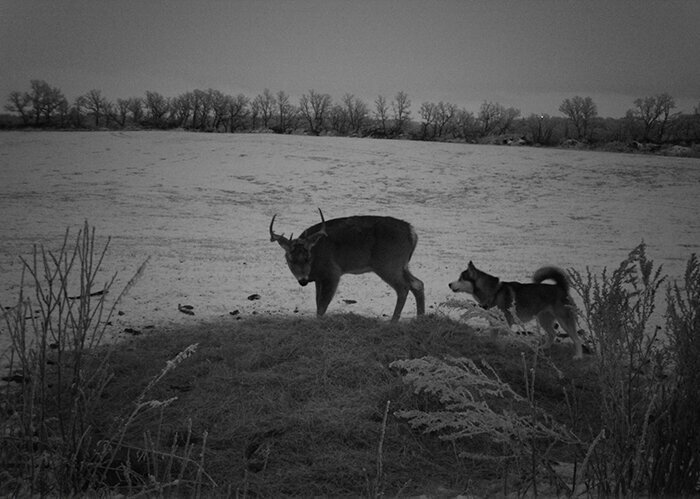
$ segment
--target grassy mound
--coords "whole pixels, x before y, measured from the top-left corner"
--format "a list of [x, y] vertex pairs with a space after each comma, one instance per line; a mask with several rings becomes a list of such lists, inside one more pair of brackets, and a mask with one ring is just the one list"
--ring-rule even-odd
[[[159, 436], [163, 445], [184, 441], [176, 435], [192, 434], [191, 441], [205, 448], [204, 465], [219, 491], [271, 496], [288, 495], [312, 496], [373, 495], [382, 492], [405, 495], [441, 491], [459, 493], [480, 489], [500, 475], [494, 466], [458, 458], [463, 442], [444, 442], [411, 429], [406, 421], [393, 415], [395, 411], [437, 405], [428, 395], [417, 395], [388, 364], [395, 360], [434, 356], [465, 357], [487, 361], [512, 388], [525, 395], [522, 353], [530, 360], [534, 354], [528, 344], [513, 337], [490, 338], [476, 333], [467, 326], [444, 317], [433, 316], [396, 325], [353, 315], [335, 315], [318, 320], [289, 317], [255, 317], [143, 337], [113, 353], [111, 363], [116, 376], [104, 392], [104, 418], [108, 418], [133, 401], [167, 361], [192, 343], [198, 343], [197, 353], [172, 370], [149, 394], [158, 401], [178, 397], [157, 419], [150, 413], [133, 425], [129, 437], [137, 447], [146, 431]], [[562, 388], [588, 376], [586, 362], [572, 363], [570, 343], [553, 346], [549, 363], [539, 368], [535, 387], [541, 404], [563, 419], [570, 414]], [[384, 424], [387, 401], [390, 407]]]

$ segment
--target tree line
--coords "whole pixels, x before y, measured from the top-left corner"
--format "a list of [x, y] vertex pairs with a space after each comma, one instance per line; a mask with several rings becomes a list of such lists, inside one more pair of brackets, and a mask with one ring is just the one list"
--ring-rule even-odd
[[42, 80], [31, 80], [29, 91], [11, 91], [4, 108], [9, 113], [0, 120], [3, 128], [29, 127], [71, 129], [182, 129], [196, 131], [229, 133], [259, 131], [329, 135], [447, 141], [528, 143], [549, 146], [573, 141], [592, 145], [612, 143], [662, 144], [667, 143], [689, 145], [700, 142], [700, 103], [691, 114], [674, 112], [676, 105], [673, 97], [665, 93], [638, 98], [623, 118], [602, 118], [598, 116], [597, 107], [590, 97], [575, 96], [564, 100], [558, 108], [562, 116], [535, 113], [523, 117], [519, 109], [504, 106], [496, 102], [484, 101], [476, 113], [447, 102], [422, 102], [414, 116], [409, 95], [401, 90], [390, 100], [380, 94], [371, 104], [349, 93], [336, 102], [329, 94], [310, 90], [295, 104], [283, 90], [273, 94], [268, 88], [253, 98], [240, 94], [233, 96], [214, 89], [188, 91], [174, 97], [167, 97], [155, 91], [148, 91], [142, 96], [110, 100], [95, 88], [69, 102], [60, 89]]

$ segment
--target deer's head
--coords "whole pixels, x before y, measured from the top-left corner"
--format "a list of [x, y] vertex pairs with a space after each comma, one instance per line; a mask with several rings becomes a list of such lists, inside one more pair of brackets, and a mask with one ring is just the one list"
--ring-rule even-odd
[[313, 259], [312, 250], [314, 247], [322, 238], [327, 236], [324, 217], [320, 209], [319, 210], [322, 222], [322, 228], [318, 231], [305, 237], [293, 238], [293, 233], [288, 239], [282, 234], [274, 234], [273, 226], [276, 216], [275, 214], [271, 221], [269, 229], [271, 242], [277, 242], [284, 250], [287, 263], [292, 273], [298, 281], [300, 285], [304, 286], [308, 283]]

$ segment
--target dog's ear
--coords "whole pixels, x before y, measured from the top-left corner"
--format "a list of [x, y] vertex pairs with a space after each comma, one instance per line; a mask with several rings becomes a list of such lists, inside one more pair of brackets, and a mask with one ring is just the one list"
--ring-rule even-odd
[[473, 269], [475, 268], [473, 262], [470, 260], [468, 264], [468, 269]]

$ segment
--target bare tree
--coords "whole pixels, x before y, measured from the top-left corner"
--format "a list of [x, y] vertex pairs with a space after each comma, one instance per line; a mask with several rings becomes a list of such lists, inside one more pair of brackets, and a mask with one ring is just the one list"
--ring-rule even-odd
[[207, 130], [210, 126], [211, 113], [213, 109], [214, 89], [209, 89], [205, 91], [200, 89], [195, 89], [192, 93], [191, 101], [192, 105], [192, 129]]
[[260, 106], [259, 101], [253, 99], [250, 103], [250, 110], [249, 114], [250, 118], [250, 129], [255, 130], [258, 128], [257, 123], [258, 118], [260, 114]]
[[[419, 115], [421, 119], [421, 137], [423, 140], [427, 139], [430, 128], [434, 126], [435, 121], [436, 117], [436, 107], [434, 103], [429, 102], [425, 102], [421, 104], [419, 111]], [[433, 137], [435, 134], [433, 130]]]
[[30, 118], [30, 111], [29, 107], [32, 100], [30, 95], [26, 92], [12, 91], [8, 98], [8, 102], [4, 107], [5, 110], [11, 113], [18, 113], [20, 116], [24, 125], [28, 125]]
[[125, 127], [128, 116], [129, 110], [129, 103], [128, 99], [117, 98], [115, 108], [116, 121], [121, 128]]
[[404, 132], [405, 126], [410, 118], [410, 110], [411, 102], [406, 93], [400, 90], [396, 95], [392, 104], [394, 124], [394, 130], [395, 134], [400, 135]]
[[208, 117], [208, 106], [207, 102], [208, 98], [206, 92], [196, 88], [192, 93], [191, 103], [192, 105], [192, 116], [191, 127], [192, 129], [205, 128]]
[[199, 129], [204, 131], [208, 129], [211, 125], [210, 124], [211, 114], [213, 110], [213, 89], [209, 89], [206, 91], [200, 91], [200, 96], [199, 100], [200, 106], [200, 124]]
[[515, 121], [521, 114], [520, 110], [512, 107], [505, 108], [501, 106], [500, 112], [500, 116], [498, 116], [497, 125], [498, 134], [502, 135], [506, 134], [512, 127]]
[[191, 91], [177, 96], [171, 100], [171, 114], [178, 127], [186, 128], [193, 111], [194, 94]]
[[442, 138], [450, 129], [453, 124], [453, 121], [457, 112], [457, 106], [453, 104], [447, 103], [440, 101], [435, 108], [435, 134], [438, 138]]
[[328, 114], [328, 120], [330, 124], [330, 128], [338, 135], [347, 135], [349, 127], [349, 119], [347, 110], [340, 104], [331, 105], [331, 108]]
[[131, 115], [132, 120], [135, 125], [140, 125], [143, 119], [143, 99], [139, 97], [133, 97], [128, 99], [128, 108]]
[[491, 135], [497, 128], [504, 109], [502, 105], [496, 103], [484, 101], [481, 106], [477, 118], [480, 125], [480, 134], [484, 137]]
[[700, 108], [694, 108], [692, 113], [675, 113], [669, 117], [668, 126], [664, 138], [665, 141], [677, 142], [700, 143]]
[[550, 145], [552, 140], [553, 133], [557, 122], [547, 114], [531, 114], [525, 121], [529, 133], [529, 137], [532, 143], [542, 145]]
[[235, 97], [228, 96], [227, 101], [227, 119], [229, 130], [232, 133], [239, 128], [243, 126], [243, 122], [248, 113], [247, 108], [249, 101], [243, 94], [239, 94]]
[[656, 140], [662, 141], [667, 125], [671, 116], [671, 110], [676, 107], [674, 99], [666, 93], [656, 95], [643, 98], [639, 98], [634, 101], [636, 108], [634, 114], [640, 118], [644, 126], [644, 134], [643, 139], [645, 142], [650, 140], [652, 132], [656, 128]]
[[106, 116], [107, 106], [108, 103], [106, 98], [102, 96], [101, 91], [97, 89], [93, 89], [84, 94], [84, 105], [86, 109], [92, 113], [94, 120], [94, 126], [99, 128], [100, 117]]
[[467, 141], [472, 140], [477, 134], [477, 121], [473, 113], [464, 109], [462, 109], [457, 112], [455, 119], [455, 127], [457, 135]]
[[281, 133], [285, 133], [289, 127], [290, 127], [294, 111], [293, 105], [289, 101], [289, 96], [283, 91], [279, 91], [276, 98], [278, 117], [279, 120], [278, 125], [278, 131]]
[[110, 101], [105, 98], [104, 103], [103, 111], [104, 115], [104, 122], [105, 120], [104, 126], [109, 129], [111, 121], [117, 122], [117, 118], [114, 104]]
[[71, 107], [67, 99], [63, 98], [60, 102], [56, 109], [56, 115], [59, 120], [59, 124], [62, 126], [66, 125], [70, 120]]
[[380, 94], [374, 102], [375, 106], [374, 114], [374, 118], [378, 121], [381, 127], [382, 135], [385, 136], [387, 135], [387, 123], [389, 106], [388, 105], [385, 98]]
[[314, 90], [310, 90], [309, 94], [302, 95], [299, 108], [301, 115], [308, 123], [310, 132], [318, 136], [323, 129], [324, 123], [330, 110], [332, 103], [331, 95], [318, 93]]
[[30, 80], [31, 92], [29, 95], [32, 103], [32, 107], [34, 118], [34, 125], [38, 126], [40, 124], [42, 112], [42, 102], [45, 98], [44, 96], [49, 86], [45, 81], [39, 80]]
[[274, 114], [276, 106], [276, 99], [270, 91], [269, 89], [265, 88], [262, 94], [255, 97], [254, 101], [258, 107], [262, 123], [262, 127], [266, 129], [270, 128], [270, 121]]
[[349, 130], [354, 134], [359, 135], [369, 115], [368, 106], [360, 99], [351, 94], [345, 94], [342, 100], [345, 107], [345, 113], [347, 117]]
[[151, 125], [155, 127], [161, 127], [165, 124], [163, 119], [169, 110], [169, 100], [157, 92], [147, 91], [146, 93], [145, 106], [148, 113], [148, 119]]
[[590, 97], [584, 97], [576, 96], [571, 99], [565, 99], [559, 107], [559, 111], [570, 119], [577, 131], [577, 138], [580, 140], [588, 140], [590, 137], [590, 126], [592, 121], [597, 115], [597, 107]]
[[210, 102], [213, 115], [212, 129], [218, 132], [219, 127], [224, 120], [227, 113], [228, 103], [226, 96], [221, 91], [209, 89], [209, 95], [208, 95]]
[[43, 117], [44, 123], [49, 124], [55, 111], [60, 107], [65, 100], [63, 93], [56, 87], [52, 87], [43, 80], [30, 80], [31, 92], [27, 94], [32, 105], [32, 113], [34, 117], [34, 124], [39, 126]]
[[353, 94], [345, 93], [342, 98], [342, 104], [338, 105], [341, 109], [346, 122], [345, 127], [345, 134], [358, 131], [353, 119], [354, 109], [354, 105], [355, 98]]
[[72, 121], [75, 127], [82, 128], [83, 126], [83, 119], [86, 108], [86, 99], [84, 95], [81, 95], [76, 98], [73, 105], [72, 112]]

